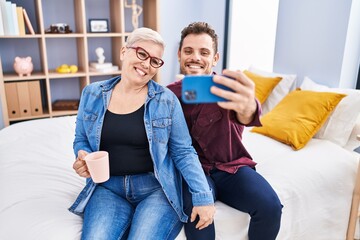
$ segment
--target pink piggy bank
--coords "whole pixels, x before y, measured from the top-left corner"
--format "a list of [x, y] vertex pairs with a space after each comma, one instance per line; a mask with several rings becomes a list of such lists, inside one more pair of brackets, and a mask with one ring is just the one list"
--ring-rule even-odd
[[33, 71], [33, 67], [32, 58], [28, 56], [28, 57], [23, 58], [19, 57], [15, 57], [14, 65], [14, 69], [17, 74], [21, 77], [25, 75], [30, 76], [32, 71]]

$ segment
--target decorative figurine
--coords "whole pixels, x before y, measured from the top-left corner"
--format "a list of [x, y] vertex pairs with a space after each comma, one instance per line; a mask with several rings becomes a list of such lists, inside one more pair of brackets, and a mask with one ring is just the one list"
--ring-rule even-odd
[[112, 66], [114, 65], [110, 62], [105, 62], [104, 49], [101, 47], [99, 47], [95, 49], [95, 52], [98, 59], [97, 58], [97, 62], [90, 62], [89, 67], [90, 65], [89, 70], [93, 72], [109, 73], [114, 72], [119, 70], [118, 66]]
[[32, 59], [30, 56], [22, 58], [17, 56], [14, 61], [14, 69], [17, 74], [21, 77], [25, 75], [30, 76], [32, 71], [33, 71], [33, 66]]
[[132, 24], [135, 30], [136, 29], [138, 28], [138, 21], [139, 17], [141, 14], [143, 10], [143, 9], [140, 5], [136, 4], [136, 0], [132, 0], [132, 3], [130, 4], [127, 3], [127, 0], [123, 0], [125, 1], [125, 7], [127, 8], [131, 8], [132, 10]]
[[95, 51], [98, 58], [98, 62], [99, 64], [103, 64], [105, 62], [104, 49], [101, 47], [97, 47]]

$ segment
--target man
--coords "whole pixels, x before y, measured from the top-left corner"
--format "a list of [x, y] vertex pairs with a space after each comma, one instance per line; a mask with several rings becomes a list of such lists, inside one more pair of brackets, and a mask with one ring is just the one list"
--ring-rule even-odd
[[[261, 111], [260, 103], [255, 99], [255, 84], [240, 71], [223, 70], [222, 74], [226, 76], [214, 75], [214, 82], [230, 87], [234, 92], [228, 91], [215, 87], [210, 88], [212, 93], [228, 100], [227, 102], [219, 102], [215, 104], [184, 104], [181, 100], [181, 80], [167, 86], [177, 95], [181, 102], [193, 143], [207, 177], [208, 181], [214, 192], [214, 198], [232, 207], [249, 214], [251, 218], [248, 234], [250, 240], [274, 240], [279, 232], [282, 206], [277, 195], [270, 185], [260, 174], [255, 171], [255, 163], [243, 145], [241, 140], [244, 126], [261, 126], [259, 118]], [[204, 75], [212, 75], [212, 69], [217, 63], [219, 59], [218, 46], [218, 39], [216, 33], [206, 22], [194, 22], [182, 30], [178, 53], [181, 74]], [[215, 239], [215, 224], [201, 230], [197, 226], [198, 217], [190, 212], [201, 212], [201, 209], [192, 206], [190, 194], [186, 183], [184, 183], [184, 211], [191, 218], [185, 226], [185, 232], [188, 240], [208, 240]]]

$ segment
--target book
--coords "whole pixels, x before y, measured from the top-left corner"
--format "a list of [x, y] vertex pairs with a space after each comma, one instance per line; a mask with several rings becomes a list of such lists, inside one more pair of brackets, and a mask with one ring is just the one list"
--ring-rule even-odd
[[17, 9], [16, 9], [17, 7], [15, 3], [11, 3], [12, 18], [13, 26], [13, 34], [15, 35], [19, 35], [19, 28], [17, 14]]
[[13, 28], [12, 10], [11, 3], [3, 0], [0, 2], [1, 6], [1, 9], [3, 18], [4, 34], [5, 35], [14, 35], [13, 32]]
[[8, 27], [8, 35], [15, 35], [16, 31], [15, 33], [15, 28], [13, 20], [13, 16], [12, 3], [6, 1], [5, 3], [7, 15]]
[[116, 71], [118, 71], [119, 67], [118, 69], [118, 66], [113, 66], [106, 68], [98, 69], [91, 67], [89, 67], [89, 70], [92, 72], [106, 73], [110, 73]]
[[19, 31], [19, 35], [24, 35], [26, 34], [25, 29], [25, 22], [23, 13], [23, 9], [22, 7], [18, 7], [16, 8], [17, 14], [18, 23]]
[[91, 67], [95, 69], [101, 69], [108, 68], [113, 66], [111, 62], [99, 63], [95, 62], [91, 62], [90, 64], [90, 68]]
[[26, 26], [31, 34], [34, 35], [35, 33], [32, 25], [29, 18], [27, 13], [25, 8], [24, 10], [23, 8], [23, 13]]
[[1, 2], [0, 5], [0, 36], [6, 35], [4, 33], [4, 31], [3, 19], [1, 7]]
[[5, 0], [0, 0], [0, 5], [1, 17], [2, 17], [1, 19], [3, 27], [3, 30], [4, 34], [2, 35], [8, 35], [9, 29], [8, 31], [7, 15], [5, 3]]

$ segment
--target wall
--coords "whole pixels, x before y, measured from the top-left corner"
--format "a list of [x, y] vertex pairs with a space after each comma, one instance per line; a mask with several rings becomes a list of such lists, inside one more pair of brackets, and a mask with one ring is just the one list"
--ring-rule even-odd
[[238, 69], [243, 70], [248, 68], [252, 65], [258, 68], [269, 72], [273, 71], [276, 34], [278, 10], [279, 6], [279, 0], [258, 0], [244, 1], [232, 0], [230, 8], [228, 39], [228, 49], [231, 49], [227, 58], [227, 67], [231, 69]]
[[165, 65], [161, 68], [161, 84], [166, 85], [175, 80], [175, 75], [179, 73], [179, 66], [177, 58], [177, 52], [179, 45], [181, 30], [189, 24], [189, 23], [197, 21], [204, 21], [209, 23], [214, 28], [218, 35], [219, 39], [219, 45], [220, 59], [217, 66], [213, 69], [218, 72], [220, 72], [222, 67], [224, 38], [225, 12], [225, 5], [226, 1], [210, 0], [199, 0], [193, 1], [191, 0], [169, 1], [164, 0], [160, 2], [160, 32], [165, 41], [166, 45], [164, 56]]
[[[344, 59], [345, 48], [352, 0], [304, 0], [300, 1], [288, 0], [280, 0], [276, 43], [274, 61], [274, 72], [296, 73], [298, 76], [298, 86], [305, 76], [308, 76], [315, 81], [333, 87], [338, 87], [340, 83], [344, 60], [359, 63], [358, 60], [360, 55], [358, 50], [355, 54]], [[348, 86], [355, 88], [356, 80], [355, 76], [353, 79], [348, 79]], [[359, 35], [360, 26], [357, 22], [357, 31]], [[351, 50], [354, 47], [348, 46]], [[359, 45], [359, 41], [355, 44]]]
[[[358, 68], [360, 60], [360, 0], [303, 0], [299, 1], [293, 0], [279, 0], [278, 22], [276, 36], [274, 63], [273, 69], [277, 72], [290, 73], [297, 73], [300, 84], [305, 75], [318, 82], [333, 87], [340, 87], [355, 88], [357, 79]], [[225, 1], [211, 0], [199, 0], [195, 1], [184, 0], [180, 1], [160, 1], [160, 31], [167, 44], [164, 56], [165, 64], [161, 72], [162, 84], [166, 85], [174, 80], [174, 75], [178, 73], [179, 67], [176, 56], [181, 29], [191, 22], [196, 21], [205, 21], [211, 24], [219, 35], [219, 50], [221, 58], [215, 71], [220, 72], [222, 67], [225, 17]], [[232, 9], [233, 12], [240, 13], [236, 9]]]
[[[344, 88], [353, 88], [359, 86], [360, 82], [359, 78], [360, 71], [359, 73], [360, 65], [360, 29], [360, 0], [353, 0], [350, 13], [348, 29], [345, 46], [344, 59], [340, 78], [339, 87]], [[358, 82], [356, 86], [356, 81]]]

